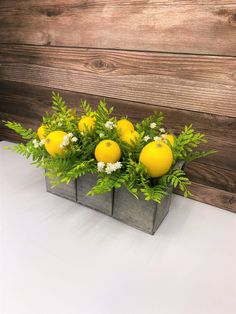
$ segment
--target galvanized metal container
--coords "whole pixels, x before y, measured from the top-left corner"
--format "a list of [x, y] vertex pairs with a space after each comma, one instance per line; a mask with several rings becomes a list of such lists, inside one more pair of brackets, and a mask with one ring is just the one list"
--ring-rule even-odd
[[116, 189], [114, 194], [113, 213], [113, 217], [127, 224], [143, 231], [150, 234], [154, 234], [161, 223], [167, 214], [169, 210], [171, 199], [172, 187], [170, 187], [168, 191], [170, 194], [163, 198], [160, 204], [151, 200], [147, 202], [142, 194], [138, 200], [125, 188], [123, 187], [119, 189]]
[[57, 195], [70, 200], [76, 202], [77, 196], [76, 182], [75, 180], [70, 182], [69, 184], [61, 183], [57, 186], [53, 188], [52, 188], [50, 180], [46, 175], [45, 179], [47, 192]]
[[[119, 189], [115, 189], [114, 193], [113, 208], [113, 217], [127, 224], [143, 231], [150, 234], [154, 234], [163, 220], [166, 216], [169, 210], [173, 188], [171, 185], [168, 189], [168, 195], [163, 198], [160, 203], [155, 202], [151, 200], [147, 202], [142, 194], [141, 194], [139, 199], [136, 199], [124, 186]], [[180, 161], [175, 166], [175, 168], [182, 169], [184, 162]]]
[[87, 194], [97, 182], [97, 176], [93, 174], [87, 174], [83, 176], [82, 176], [77, 179], [77, 202], [83, 205], [96, 210], [112, 217], [113, 199], [113, 191], [104, 194], [92, 196], [87, 196]]

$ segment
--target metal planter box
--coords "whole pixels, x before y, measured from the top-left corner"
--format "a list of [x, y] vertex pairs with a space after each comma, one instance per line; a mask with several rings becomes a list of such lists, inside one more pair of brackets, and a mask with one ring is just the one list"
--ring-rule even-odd
[[[156, 231], [161, 223], [168, 213], [170, 205], [173, 188], [171, 185], [168, 189], [168, 195], [163, 198], [160, 203], [155, 202], [151, 200], [147, 202], [142, 194], [139, 199], [136, 199], [127, 189], [123, 187], [119, 189], [115, 189], [114, 193], [113, 210], [113, 217], [118, 220], [123, 222], [128, 225], [132, 226], [145, 232], [153, 235]], [[176, 170], [177, 168], [182, 169], [184, 162], [180, 161], [175, 166]]]
[[[101, 195], [87, 196], [87, 194], [92, 188], [96, 184], [97, 176], [93, 174], [87, 174], [74, 181], [72, 181], [68, 184], [60, 184], [56, 187], [52, 188], [49, 178], [45, 176], [47, 191], [54, 194], [68, 199], [113, 217], [116, 219], [150, 234], [154, 234], [165, 217], [168, 213], [171, 201], [171, 196], [173, 188], [172, 186], [169, 187], [167, 196], [163, 198], [160, 204], [153, 201], [145, 201], [143, 194], [138, 200], [124, 187], [112, 191]], [[178, 162], [175, 167], [181, 169], [184, 163], [182, 162]]]
[[97, 176], [93, 174], [87, 174], [77, 179], [77, 202], [83, 205], [96, 210], [112, 217], [113, 201], [113, 191], [100, 195], [91, 196], [87, 196], [87, 194], [96, 183], [97, 179]]
[[167, 214], [169, 210], [171, 199], [172, 187], [170, 187], [168, 191], [170, 194], [163, 198], [160, 204], [157, 203], [151, 200], [146, 202], [143, 195], [137, 200], [126, 188], [122, 187], [122, 188], [115, 190], [113, 209], [113, 217], [127, 224], [143, 231], [150, 234], [154, 234], [163, 220]]
[[76, 181], [71, 181], [69, 184], [61, 183], [57, 186], [53, 188], [51, 187], [51, 183], [49, 178], [46, 176], [45, 178], [46, 182], [46, 186], [47, 192], [57, 195], [70, 200], [76, 202], [77, 197], [76, 188]]

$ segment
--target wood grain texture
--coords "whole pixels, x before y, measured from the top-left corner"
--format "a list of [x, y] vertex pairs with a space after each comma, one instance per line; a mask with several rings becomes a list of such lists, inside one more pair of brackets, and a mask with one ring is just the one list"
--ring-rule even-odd
[[188, 164], [184, 169], [187, 174], [191, 179], [193, 182], [201, 184], [223, 190], [233, 193], [236, 193], [236, 171], [220, 168], [215, 166], [202, 163], [202, 159], [198, 161], [194, 161]]
[[[236, 194], [232, 193], [222, 190], [207, 186], [197, 183], [193, 182], [190, 189], [193, 195], [189, 198], [202, 202], [219, 207], [220, 208], [228, 210], [236, 213]], [[178, 194], [182, 195], [180, 191], [177, 190], [173, 191], [177, 194]]]
[[18, 1], [14, 0], [0, 1], [0, 37], [2, 43], [11, 43], [62, 46], [84, 47], [155, 51], [202, 54], [225, 55], [236, 55], [236, 4], [234, 0], [203, 1], [185, 0], [187, 1], [152, 0], [154, 1], [138, 0], [129, 1], [123, 0], [114, 1], [102, 0], [60, 0], [55, 2], [43, 0]]
[[236, 108], [235, 104], [236, 92], [236, 58], [230, 57], [213, 57], [174, 55], [154, 53], [85, 49], [45, 47], [36, 47], [8, 45], [1, 45], [0, 64], [0, 76], [6, 80], [28, 83], [48, 87], [54, 89], [61, 89], [139, 102], [143, 102], [160, 106], [210, 113], [219, 115], [236, 117]]

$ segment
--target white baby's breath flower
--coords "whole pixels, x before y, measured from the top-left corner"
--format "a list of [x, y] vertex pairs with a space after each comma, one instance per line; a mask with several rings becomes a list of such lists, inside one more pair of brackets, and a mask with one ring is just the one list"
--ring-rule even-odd
[[71, 133], [66, 134], [68, 135], [68, 137], [72, 138], [74, 136], [73, 133], [69, 132]]
[[153, 129], [156, 127], [156, 124], [157, 123], [153, 122], [150, 124], [150, 128]]
[[144, 137], [144, 141], [147, 142], [150, 138], [151, 137], [147, 135], [145, 136]]
[[165, 129], [164, 128], [160, 128], [159, 130], [161, 133], [165, 133]]
[[63, 146], [68, 146], [69, 144], [69, 136], [67, 135], [66, 134], [63, 138], [63, 143], [62, 141]]
[[119, 169], [123, 168], [122, 167], [122, 163], [118, 161], [115, 163], [116, 169], [116, 170]]
[[65, 145], [61, 144], [59, 145], [62, 150], [64, 147], [64, 146]]
[[62, 124], [60, 121], [58, 124], [59, 127], [63, 125]]
[[39, 146], [39, 142], [35, 139], [32, 141], [35, 148], [38, 148]]
[[152, 139], [154, 139], [154, 141], [158, 141], [162, 139], [160, 138], [162, 137], [156, 136]]
[[78, 138], [76, 137], [72, 137], [71, 141], [73, 142], [77, 142], [78, 140]]
[[104, 137], [104, 133], [100, 133], [99, 136], [100, 137]]
[[98, 162], [97, 164], [97, 168], [98, 172], [102, 172], [104, 169], [105, 163], [103, 162]]
[[114, 168], [114, 165], [111, 163], [107, 163], [106, 166], [105, 172], [108, 174], [111, 174], [114, 170], [115, 172]]
[[161, 138], [165, 140], [166, 138], [166, 134], [162, 134], [161, 137]]
[[111, 174], [113, 172], [121, 168], [122, 167], [122, 163], [118, 161], [119, 162], [113, 163], [107, 163], [106, 166], [105, 171], [107, 174]]
[[113, 129], [115, 126], [115, 125], [112, 121], [108, 121], [105, 123], [105, 127], [109, 129]]
[[45, 139], [42, 139], [39, 143], [40, 146], [43, 146], [45, 143]]

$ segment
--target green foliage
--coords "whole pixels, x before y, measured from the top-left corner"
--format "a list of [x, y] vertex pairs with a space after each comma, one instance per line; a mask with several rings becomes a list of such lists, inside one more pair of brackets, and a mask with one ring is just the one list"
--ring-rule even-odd
[[22, 137], [22, 139], [29, 140], [37, 138], [37, 134], [31, 129], [32, 128], [26, 129], [19, 123], [7, 121], [3, 121], [5, 125], [6, 126], [10, 129], [14, 131]]
[[53, 114], [46, 113], [44, 117], [43, 118], [43, 124], [46, 130], [45, 135], [46, 135], [52, 131], [60, 130], [64, 130], [66, 132], [71, 132], [77, 135], [78, 135], [78, 129], [77, 127], [78, 119], [76, 115], [76, 110], [74, 110], [68, 107], [63, 99], [59, 94], [59, 93], [52, 92], [52, 104]]
[[104, 173], [100, 173], [98, 176], [98, 179], [96, 185], [89, 191], [87, 195], [93, 196], [97, 194], [102, 194], [110, 191], [114, 188], [119, 188], [126, 182], [127, 178], [126, 174], [121, 171], [117, 171], [108, 175]]
[[175, 188], [177, 187], [183, 192], [185, 197], [191, 196], [192, 195], [190, 191], [188, 190], [188, 186], [191, 184], [188, 177], [186, 176], [185, 172], [181, 169], [176, 169], [172, 168], [169, 172], [160, 179], [159, 182], [162, 186], [167, 186], [171, 185]]
[[106, 101], [104, 100], [100, 100], [96, 111], [96, 124], [95, 122], [96, 133], [99, 137], [102, 135], [101, 139], [105, 139], [108, 138], [112, 140], [116, 139], [117, 137], [117, 133], [115, 129], [110, 129], [105, 126], [108, 121], [112, 122], [115, 126], [116, 122], [116, 119], [112, 117], [111, 116], [111, 115], [113, 111], [113, 107], [109, 108], [107, 108]]
[[[149, 141], [153, 141], [155, 136], [160, 136], [165, 131], [160, 129], [163, 123], [163, 114], [156, 112], [139, 123], [136, 124], [135, 128], [140, 136], [140, 140], [130, 145], [121, 140], [116, 128], [116, 118], [111, 116], [114, 108], [108, 108], [104, 99], [100, 101], [94, 114], [96, 119], [94, 129], [79, 133], [78, 126], [79, 117], [76, 111], [68, 107], [62, 98], [58, 93], [52, 92], [52, 113], [47, 113], [43, 118], [43, 125], [46, 131], [46, 135], [52, 131], [61, 130], [67, 133], [73, 133], [72, 137], [76, 137], [74, 142], [71, 140], [69, 144], [65, 149], [63, 156], [50, 156], [47, 152], [43, 144], [38, 138], [37, 134], [31, 129], [25, 129], [21, 124], [9, 121], [5, 121], [5, 125], [20, 135], [24, 140], [28, 140], [26, 144], [19, 144], [9, 148], [13, 151], [27, 158], [32, 158], [32, 163], [38, 167], [45, 169], [47, 175], [50, 179], [53, 186], [63, 183], [67, 183], [87, 173], [92, 173], [97, 174], [98, 179], [96, 184], [87, 195], [93, 195], [105, 193], [118, 188], [125, 186], [134, 197], [138, 198], [143, 194], [146, 201], [152, 200], [159, 203], [168, 193], [170, 186], [178, 187], [186, 197], [191, 195], [189, 188], [190, 182], [185, 172], [178, 167], [178, 161], [182, 161], [189, 162], [198, 158], [205, 157], [216, 152], [215, 150], [201, 151], [197, 150], [199, 145], [206, 142], [204, 134], [194, 131], [192, 125], [184, 127], [183, 131], [176, 137], [173, 148], [168, 141], [167, 143], [173, 151], [174, 160], [174, 164], [167, 174], [159, 178], [151, 178], [148, 174], [145, 168], [139, 161], [140, 152]], [[120, 146], [122, 153], [121, 162], [123, 167], [111, 173], [105, 171], [99, 172], [97, 168], [97, 162], [94, 157], [94, 152], [97, 144], [104, 139], [110, 139], [116, 141]], [[91, 105], [86, 100], [82, 100], [80, 105], [84, 115], [90, 116], [93, 111]]]
[[[154, 114], [149, 116], [145, 119], [143, 120], [139, 123], [137, 123], [135, 127], [138, 133], [141, 134], [150, 136], [150, 138], [153, 138], [154, 136], [158, 136], [160, 132], [159, 131], [159, 130], [162, 126], [164, 117], [162, 112], [154, 112]], [[151, 123], [155, 123], [156, 124], [155, 128], [151, 129], [150, 127]]]
[[183, 131], [181, 132], [179, 136], [175, 138], [175, 144], [173, 149], [174, 159], [177, 160], [181, 159], [187, 162], [191, 161], [198, 158], [207, 156], [216, 152], [217, 151], [213, 150], [199, 152], [193, 151], [202, 143], [206, 143], [205, 135], [203, 133], [195, 132], [191, 125], [187, 126], [185, 126]]
[[92, 110], [91, 106], [87, 100], [81, 100], [81, 101], [80, 105], [83, 111], [85, 116], [90, 116], [90, 115], [92, 111]]

